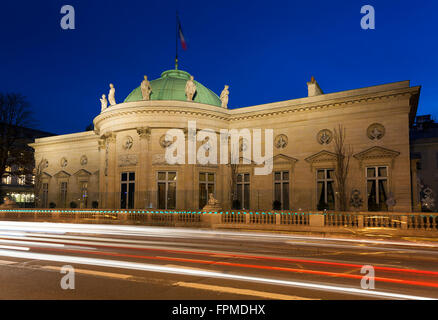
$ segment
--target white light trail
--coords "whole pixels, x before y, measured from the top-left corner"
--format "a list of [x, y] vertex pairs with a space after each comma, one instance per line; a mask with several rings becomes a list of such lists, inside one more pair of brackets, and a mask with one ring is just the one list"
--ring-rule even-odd
[[161, 266], [134, 262], [91, 258], [57, 255], [12, 251], [4, 250], [0, 250], [0, 256], [4, 256], [17, 258], [53, 261], [65, 263], [72, 263], [98, 266], [105, 267], [119, 268], [164, 273], [180, 274], [201, 277], [218, 278], [241, 281], [263, 283], [275, 285], [297, 287], [313, 290], [336, 292], [347, 294], [372, 296], [377, 297], [393, 299], [426, 300], [436, 300], [432, 298], [394, 293], [380, 291], [359, 289], [347, 287], [301, 282], [266, 278], [250, 276], [246, 276], [210, 271], [194, 270], [182, 268]]

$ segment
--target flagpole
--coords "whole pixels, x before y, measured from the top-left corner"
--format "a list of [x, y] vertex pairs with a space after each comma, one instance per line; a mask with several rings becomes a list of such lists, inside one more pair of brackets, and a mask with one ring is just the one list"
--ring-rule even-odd
[[176, 45], [175, 50], [176, 48], [175, 65], [175, 70], [178, 70], [178, 11], [176, 11]]

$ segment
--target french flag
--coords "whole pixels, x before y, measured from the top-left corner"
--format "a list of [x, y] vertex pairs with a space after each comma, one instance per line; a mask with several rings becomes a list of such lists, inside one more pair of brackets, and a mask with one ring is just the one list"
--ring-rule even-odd
[[187, 44], [184, 37], [181, 25], [181, 24], [178, 20], [178, 30], [179, 36], [183, 50], [187, 50]]

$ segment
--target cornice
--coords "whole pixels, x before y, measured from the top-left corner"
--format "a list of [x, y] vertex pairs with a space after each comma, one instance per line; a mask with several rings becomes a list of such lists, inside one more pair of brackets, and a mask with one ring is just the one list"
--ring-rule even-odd
[[[368, 103], [383, 102], [402, 97], [410, 98], [414, 94], [418, 93], [419, 87], [408, 87], [394, 90], [350, 96], [338, 97], [320, 101], [300, 102], [298, 105], [295, 100], [290, 100], [263, 105], [246, 107], [235, 109], [227, 109], [206, 105], [198, 104], [194, 106], [190, 103], [184, 103], [172, 101], [150, 101], [146, 106], [139, 103], [122, 103], [112, 110], [109, 108], [94, 119], [95, 126], [99, 126], [99, 123], [108, 119], [132, 115], [136, 116], [143, 115], [170, 115], [194, 117], [202, 117], [230, 122], [285, 115], [285, 114], [324, 110], [340, 107]], [[174, 104], [169, 107], [169, 103]], [[297, 100], [305, 100], [306, 98]]]

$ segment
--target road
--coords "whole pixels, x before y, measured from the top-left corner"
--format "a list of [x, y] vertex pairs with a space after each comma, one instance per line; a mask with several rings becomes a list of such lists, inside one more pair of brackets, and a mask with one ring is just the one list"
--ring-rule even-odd
[[[215, 300], [236, 299], [264, 299], [287, 300], [328, 299], [438, 299], [438, 243], [428, 239], [402, 239], [371, 237], [353, 238], [334, 236], [327, 237], [292, 234], [136, 226], [24, 222], [2, 221], [0, 227], [0, 299], [211, 299]], [[372, 266], [374, 270], [375, 288], [363, 289], [360, 284], [370, 282], [361, 279], [370, 272], [361, 273], [362, 266]], [[63, 266], [73, 266], [74, 280], [70, 269], [62, 273]], [[67, 284], [71, 287], [63, 290], [61, 283]]]

